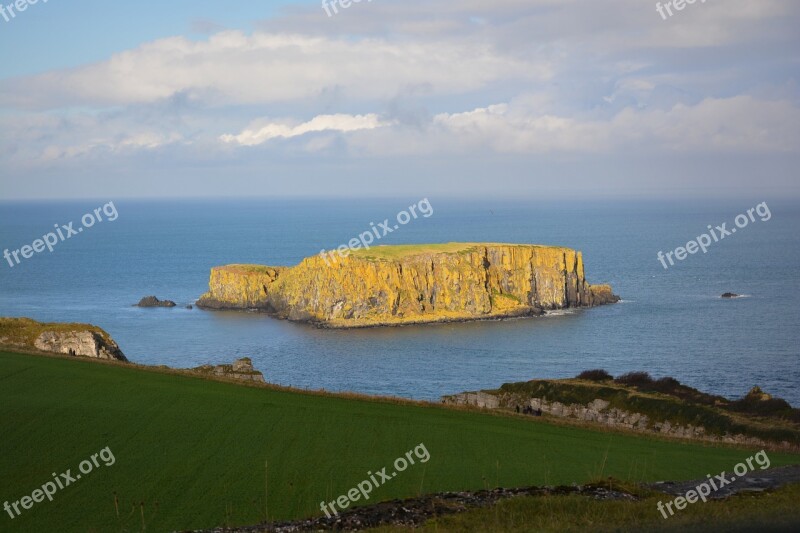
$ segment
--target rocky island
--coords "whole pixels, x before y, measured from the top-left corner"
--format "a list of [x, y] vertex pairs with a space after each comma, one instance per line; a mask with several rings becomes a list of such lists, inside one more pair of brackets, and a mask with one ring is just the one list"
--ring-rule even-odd
[[449, 243], [422, 245], [383, 246], [352, 251], [344, 257], [308, 257], [293, 267], [275, 267], [255, 265], [231, 265], [212, 268], [208, 292], [198, 300], [197, 305], [209, 309], [257, 309], [279, 318], [338, 328], [381, 326], [490, 319], [539, 315], [549, 310], [595, 306], [620, 301], [608, 285], [591, 285], [585, 280], [582, 253], [568, 248], [522, 244]]

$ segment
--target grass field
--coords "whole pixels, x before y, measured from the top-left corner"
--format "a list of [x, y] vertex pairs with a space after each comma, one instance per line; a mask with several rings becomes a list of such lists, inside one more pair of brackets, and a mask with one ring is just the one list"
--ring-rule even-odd
[[[113, 466], [102, 466], [54, 495], [54, 501], [38, 503], [12, 521], [8, 514], [0, 514], [0, 531], [140, 531], [144, 522], [149, 532], [257, 523], [265, 517], [265, 460], [268, 464], [268, 518], [287, 519], [319, 514], [319, 502], [332, 500], [384, 466], [391, 472], [393, 460], [422, 442], [430, 453], [429, 462], [412, 466], [375, 491], [370, 502], [439, 491], [506, 486], [579, 483], [604, 475], [626, 480], [688, 479], [727, 470], [750, 454], [744, 450], [699, 445], [553, 425], [537, 420], [393, 402], [334, 397], [244, 386], [124, 366], [73, 359], [0, 353], [0, 501], [17, 501], [68, 468], [75, 474], [81, 461], [108, 446], [116, 457]], [[773, 466], [800, 462], [798, 455], [770, 453]], [[115, 507], [115, 493], [119, 502], [119, 519]]]

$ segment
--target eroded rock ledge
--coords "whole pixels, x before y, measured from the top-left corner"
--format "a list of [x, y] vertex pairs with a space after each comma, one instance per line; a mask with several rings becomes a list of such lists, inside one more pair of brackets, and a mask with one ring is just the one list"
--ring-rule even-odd
[[[634, 386], [624, 386], [609, 381], [596, 383], [573, 379], [559, 380], [535, 380], [517, 383], [508, 383], [495, 390], [485, 390], [442, 396], [442, 403], [452, 405], [465, 405], [487, 409], [536, 414], [569, 419], [621, 429], [689, 439], [791, 450], [800, 449], [800, 423], [794, 421], [795, 415], [769, 417], [766, 402], [777, 403], [772, 397], [755, 386], [741, 401], [732, 402], [720, 397], [713, 397], [681, 385], [680, 388], [692, 392], [693, 399], [662, 392], [649, 392]], [[764, 408], [757, 408], [744, 412], [735, 408], [741, 402], [764, 403]]]
[[279, 318], [309, 322], [328, 327], [359, 327], [489, 319], [539, 315], [548, 310], [595, 306], [619, 301], [609, 285], [590, 285], [585, 278], [582, 254], [569, 248], [511, 244], [450, 243], [442, 244], [403, 246], [383, 246], [351, 252], [347, 257], [308, 257], [295, 267], [272, 267], [253, 265], [229, 265], [212, 269], [208, 292], [199, 299], [198, 306], [213, 309], [256, 309], [266, 311]]
[[41, 323], [28, 318], [0, 318], [0, 344], [13, 348], [33, 349], [46, 352], [111, 360], [128, 361], [119, 347], [109, 334], [99, 327], [88, 324]]

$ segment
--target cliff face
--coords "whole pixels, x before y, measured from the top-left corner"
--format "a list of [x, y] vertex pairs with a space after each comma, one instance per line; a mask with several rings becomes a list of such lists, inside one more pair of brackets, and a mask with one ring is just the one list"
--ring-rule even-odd
[[87, 324], [40, 323], [27, 318], [0, 318], [0, 345], [4, 345], [29, 349], [33, 348], [41, 351], [102, 359], [110, 359], [122, 361], [128, 361], [117, 344], [107, 332], [95, 326]]
[[209, 292], [202, 296], [197, 305], [203, 307], [217, 309], [271, 309], [267, 293], [267, 288], [274, 283], [280, 273], [286, 271], [287, 267], [267, 267], [255, 265], [230, 265], [222, 267], [212, 268], [209, 284]]
[[450, 244], [406, 247], [380, 247], [353, 252], [347, 258], [311, 256], [289, 269], [234, 265], [212, 269], [209, 290], [197, 305], [216, 308], [261, 308], [291, 320], [309, 321], [335, 327], [351, 327], [478, 319], [541, 314], [544, 310], [597, 305], [617, 301], [609, 286], [590, 286], [585, 279], [581, 253], [565, 248], [524, 245], [490, 244]]

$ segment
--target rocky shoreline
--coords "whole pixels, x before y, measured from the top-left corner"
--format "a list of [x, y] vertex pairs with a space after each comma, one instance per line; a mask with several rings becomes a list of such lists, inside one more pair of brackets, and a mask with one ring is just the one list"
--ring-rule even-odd
[[[740, 400], [734, 401], [712, 396], [689, 388], [670, 378], [664, 380], [674, 389], [670, 395], [665, 387], [657, 392], [643, 388], [606, 381], [598, 383], [579, 379], [543, 380], [504, 384], [499, 389], [468, 392], [442, 396], [441, 401], [445, 405], [468, 406], [491, 410], [545, 416], [575, 423], [603, 426], [615, 429], [692, 440], [792, 451], [800, 450], [800, 423], [797, 409], [755, 387]], [[752, 412], [736, 411], [732, 406], [744, 403], [753, 408]], [[702, 419], [717, 424], [709, 427], [695, 421]], [[767, 409], [777, 407], [781, 411], [771, 414]]]

